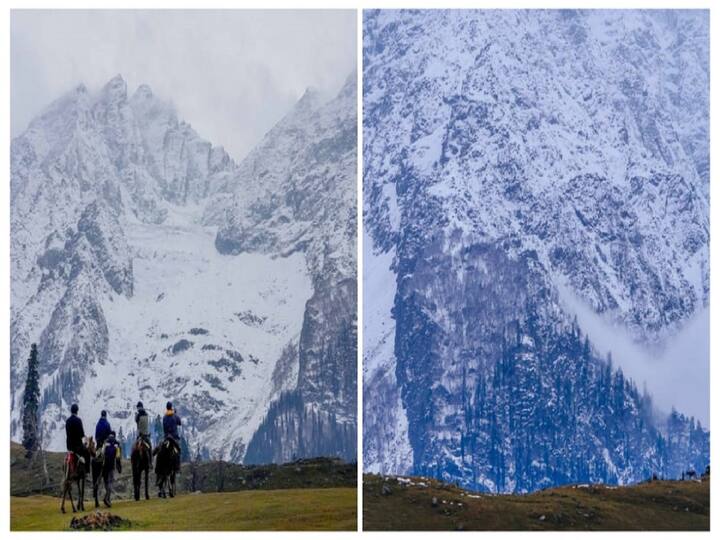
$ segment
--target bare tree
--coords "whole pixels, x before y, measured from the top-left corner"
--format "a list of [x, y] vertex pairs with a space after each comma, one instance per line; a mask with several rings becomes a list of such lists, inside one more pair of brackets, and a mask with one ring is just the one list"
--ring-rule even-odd
[[199, 447], [196, 452], [190, 461], [190, 471], [191, 475], [190, 484], [190, 492], [197, 492], [200, 488], [199, 468], [200, 456], [200, 452]]
[[224, 488], [226, 468], [226, 464], [222, 458], [222, 452], [219, 448], [215, 453], [216, 459], [217, 488], [217, 492], [223, 492]]
[[[38, 478], [39, 482], [39, 492], [43, 493], [50, 483], [49, 472], [48, 473], [46, 453], [44, 449], [43, 436], [46, 429], [46, 424], [44, 421], [41, 427], [37, 431], [34, 447], [34, 449], [27, 464], [27, 468], [31, 475], [34, 475], [35, 470], [39, 470]], [[33, 493], [33, 481], [31, 480], [27, 486], [29, 495]]]

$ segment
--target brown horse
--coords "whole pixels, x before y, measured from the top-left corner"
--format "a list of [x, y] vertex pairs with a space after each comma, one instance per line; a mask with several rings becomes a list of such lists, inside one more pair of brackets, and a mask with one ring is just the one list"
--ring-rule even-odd
[[131, 462], [133, 479], [134, 493], [134, 497], [137, 502], [140, 498], [140, 491], [143, 472], [145, 483], [145, 499], [149, 500], [149, 489], [148, 485], [149, 479], [149, 473], [152, 459], [150, 449], [148, 444], [139, 437], [133, 446], [131, 454]]
[[[78, 455], [72, 452], [68, 452], [63, 464], [63, 472], [62, 493], [61, 512], [65, 514], [65, 501], [67, 497], [71, 504], [73, 513], [85, 510], [84, 503], [85, 478], [89, 465], [86, 461], [86, 457]], [[85, 446], [87, 456], [95, 454], [95, 444], [93, 438], [89, 437]], [[77, 509], [72, 497], [72, 484], [77, 483], [78, 495], [78, 502]]]

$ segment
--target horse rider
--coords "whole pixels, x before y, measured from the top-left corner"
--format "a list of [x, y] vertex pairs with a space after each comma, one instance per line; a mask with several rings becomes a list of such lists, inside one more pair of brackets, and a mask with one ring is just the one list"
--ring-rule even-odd
[[70, 409], [71, 414], [66, 420], [65, 426], [66, 434], [66, 446], [68, 451], [76, 455], [79, 459], [83, 459], [86, 465], [85, 469], [86, 475], [89, 468], [90, 458], [89, 453], [84, 443], [85, 434], [82, 421], [78, 415], [79, 408], [77, 404], [73, 403]]
[[171, 441], [174, 446], [176, 451], [175, 470], [177, 473], [180, 469], [180, 450], [178, 426], [181, 426], [181, 418], [175, 413], [172, 402], [168, 401], [166, 405], [166, 410], [165, 415], [163, 418], [163, 429], [165, 440]]
[[122, 471], [121, 458], [122, 454], [119, 442], [117, 441], [115, 432], [111, 431], [106, 439], [103, 451], [103, 456], [102, 477], [105, 488], [105, 495], [103, 501], [107, 507], [111, 507], [111, 496], [115, 470], [120, 474]]
[[139, 401], [136, 407], [137, 411], [135, 415], [135, 421], [138, 434], [137, 438], [146, 444], [150, 452], [152, 452], [151, 438], [150, 435], [150, 418], [145, 409], [142, 402]]
[[101, 411], [101, 416], [96, 425], [95, 432], [95, 439], [97, 444], [97, 448], [100, 449], [102, 448], [104, 443], [107, 439], [109, 435], [112, 430], [109, 422], [107, 419], [107, 413], [106, 409]]

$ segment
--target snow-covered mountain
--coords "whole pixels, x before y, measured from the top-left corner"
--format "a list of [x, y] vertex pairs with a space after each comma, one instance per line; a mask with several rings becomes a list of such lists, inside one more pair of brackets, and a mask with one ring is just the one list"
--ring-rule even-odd
[[364, 13], [364, 132], [364, 462], [369, 471], [430, 474], [488, 491], [525, 491], [572, 481], [631, 482], [655, 474], [679, 475], [684, 467], [702, 468], [709, 460], [707, 431], [681, 413], [661, 410], [603, 356], [614, 344], [591, 342], [570, 306], [579, 304], [628, 332], [639, 346], [658, 351], [709, 304], [708, 15], [701, 11], [382, 11]]
[[[242, 163], [236, 164], [222, 148], [213, 146], [177, 117], [175, 109], [143, 84], [129, 97], [125, 81], [118, 75], [96, 93], [81, 85], [47, 107], [11, 145], [12, 326], [11, 331], [12, 439], [21, 438], [20, 406], [30, 343], [38, 342], [41, 376], [43, 444], [52, 450], [64, 447], [63, 420], [72, 402], [78, 402], [87, 427], [92, 427], [102, 408], [108, 410], [113, 427], [132, 437], [134, 404], [141, 399], [152, 414], [162, 414], [165, 402], [172, 399], [183, 420], [187, 442], [218, 457], [242, 461], [251, 440], [271, 409], [271, 403], [285, 393], [302, 393], [307, 410], [329, 410], [339, 405], [338, 424], [355, 425], [355, 396], [344, 386], [357, 361], [351, 346], [340, 355], [326, 349], [314, 350], [306, 337], [318, 316], [317, 299], [331, 296], [335, 302], [325, 313], [339, 316], [318, 330], [317, 342], [335, 342], [355, 320], [342, 315], [355, 311], [356, 301], [346, 290], [354, 286], [355, 136], [347, 132], [355, 123], [355, 84], [352, 77], [337, 97], [326, 103], [310, 91]], [[278, 437], [271, 444], [292, 455], [307, 455], [296, 441]], [[341, 385], [344, 392], [313, 394], [305, 388]], [[249, 226], [260, 242], [242, 242], [241, 233]], [[344, 457], [354, 458], [354, 446], [336, 451]], [[343, 364], [336, 370], [322, 370], [330, 362]], [[245, 221], [260, 213], [265, 220]]]

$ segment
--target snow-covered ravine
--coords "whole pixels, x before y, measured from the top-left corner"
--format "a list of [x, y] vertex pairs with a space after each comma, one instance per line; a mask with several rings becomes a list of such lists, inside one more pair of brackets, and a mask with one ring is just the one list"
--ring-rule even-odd
[[[216, 228], [199, 225], [202, 206], [177, 207], [169, 205], [168, 219], [162, 225], [147, 225], [129, 218], [124, 226], [133, 255], [134, 290], [131, 298], [112, 294], [103, 299], [102, 306], [107, 322], [110, 340], [108, 362], [94, 367], [94, 376], [87, 378], [79, 397], [83, 418], [95, 420], [103, 408], [108, 410], [115, 429], [130, 433], [134, 427], [132, 411], [139, 398], [153, 415], [161, 414], [167, 401], [171, 399], [180, 411], [184, 401], [202, 409], [202, 418], [184, 418], [187, 424], [204, 432], [202, 444], [211, 448], [219, 448], [226, 458], [233, 443], [246, 444], [265, 414], [272, 394], [279, 390], [273, 386], [274, 367], [287, 344], [297, 342], [302, 325], [305, 303], [312, 294], [311, 282], [301, 252], [282, 259], [260, 254], [220, 255], [214, 245]], [[49, 448], [60, 449], [65, 443], [63, 430], [54, 430]], [[298, 367], [294, 364], [291, 375], [283, 380], [283, 388], [295, 387]], [[225, 364], [240, 358], [229, 370]], [[213, 362], [217, 367], [217, 373], [212, 373]]]
[[363, 316], [364, 340], [363, 369], [364, 414], [369, 424], [378, 426], [378, 429], [364, 431], [364, 468], [366, 472], [379, 473], [390, 471], [397, 473], [409, 470], [412, 462], [412, 451], [408, 438], [408, 419], [397, 387], [396, 372], [396, 359], [394, 353], [396, 326], [391, 314], [396, 294], [396, 277], [392, 267], [396, 249], [379, 254], [370, 235], [364, 230], [363, 258], [364, 262]]

